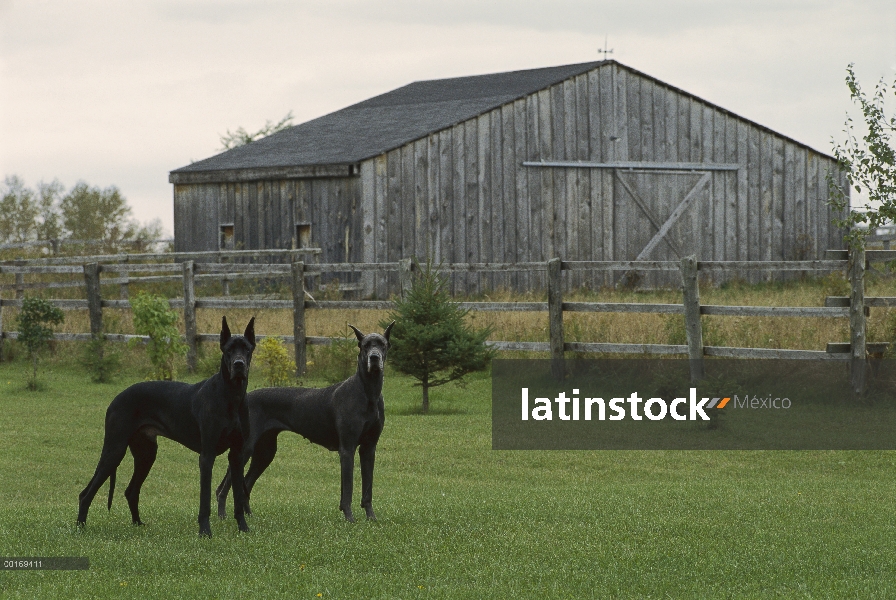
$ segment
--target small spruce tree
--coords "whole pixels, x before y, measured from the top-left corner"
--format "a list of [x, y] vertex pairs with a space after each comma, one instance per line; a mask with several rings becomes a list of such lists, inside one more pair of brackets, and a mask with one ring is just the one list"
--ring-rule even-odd
[[430, 260], [422, 267], [415, 261], [415, 276], [406, 297], [396, 300], [394, 309], [380, 325], [385, 328], [390, 322], [395, 321], [390, 338], [389, 360], [396, 369], [417, 379], [422, 389], [422, 413], [429, 411], [429, 389], [451, 382], [462, 383], [462, 378], [469, 373], [485, 369], [495, 352], [484, 344], [491, 332], [490, 328], [474, 328], [465, 322], [467, 312], [452, 302], [447, 290], [447, 280], [439, 275]]
[[33, 297], [24, 297], [22, 307], [17, 319], [19, 330], [18, 342], [24, 345], [27, 354], [32, 364], [32, 375], [27, 384], [28, 389], [34, 390], [38, 389], [37, 374], [39, 357], [46, 348], [53, 335], [53, 330], [51, 326], [61, 324], [64, 320], [64, 313], [47, 300]]

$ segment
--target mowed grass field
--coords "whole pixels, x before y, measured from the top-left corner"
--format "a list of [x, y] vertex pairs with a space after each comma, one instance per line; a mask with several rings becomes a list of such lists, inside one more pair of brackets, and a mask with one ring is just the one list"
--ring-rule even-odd
[[[92, 476], [102, 444], [104, 411], [115, 394], [143, 376], [130, 360], [114, 384], [93, 384], [67, 352], [58, 352], [43, 370], [44, 391], [25, 391], [25, 362], [0, 363], [0, 554], [7, 556], [89, 556], [88, 571], [0, 571], [0, 595], [4, 598], [682, 598], [896, 598], [896, 452], [491, 451], [490, 379], [487, 373], [471, 377], [467, 388], [448, 386], [432, 390], [432, 414], [418, 415], [419, 392], [410, 379], [388, 372], [385, 385], [387, 424], [378, 448], [374, 502], [379, 521], [347, 524], [338, 510], [338, 457], [294, 435], [281, 433], [278, 456], [254, 489], [249, 534], [240, 534], [233, 519], [212, 522], [213, 539], [198, 538], [198, 455], [161, 437], [158, 458], [141, 494], [141, 511], [146, 527], [133, 527], [123, 494], [133, 468], [129, 455], [121, 465], [112, 511], [105, 511], [106, 485], [98, 493], [83, 532], [75, 527], [78, 494]], [[360, 477], [356, 468], [355, 514], [360, 516]], [[226, 461], [218, 457], [213, 484], [223, 476]]]

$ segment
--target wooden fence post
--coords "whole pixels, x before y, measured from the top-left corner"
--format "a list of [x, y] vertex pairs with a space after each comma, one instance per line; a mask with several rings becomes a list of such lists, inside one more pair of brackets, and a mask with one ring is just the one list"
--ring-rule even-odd
[[103, 334], [102, 315], [102, 304], [100, 282], [100, 274], [102, 267], [97, 263], [88, 263], [83, 266], [84, 272], [91, 333], [94, 339], [100, 338]]
[[560, 258], [553, 258], [547, 262], [548, 282], [548, 305], [550, 346], [552, 363], [551, 368], [552, 376], [559, 380], [563, 379], [565, 374], [564, 359], [563, 321], [562, 304], [562, 263]]
[[15, 274], [15, 283], [16, 287], [15, 292], [15, 298], [20, 299], [24, 298], [24, 274], [20, 272]]
[[197, 329], [195, 307], [196, 304], [194, 282], [194, 260], [183, 261], [184, 314], [185, 332], [185, 336], [188, 349], [187, 354], [187, 366], [190, 373], [194, 372], [196, 368], [197, 354]]
[[[230, 296], [230, 280], [225, 273], [221, 281], [222, 285], [222, 291], [224, 296]], [[225, 255], [218, 254], [218, 263], [225, 263], [229, 262], [228, 257]]]
[[866, 381], [866, 318], [864, 300], [865, 251], [863, 247], [854, 247], [849, 249], [850, 306], [849, 310], [850, 320], [851, 382], [854, 393], [859, 394], [864, 393]]
[[704, 378], [704, 366], [702, 328], [700, 313], [699, 290], [697, 272], [697, 262], [695, 254], [682, 258], [681, 263], [681, 273], [685, 324], [692, 384]]
[[400, 298], [405, 299], [412, 286], [412, 272], [413, 266], [412, 259], [408, 258], [398, 260], [398, 273]]
[[[124, 279], [120, 284], [120, 299], [129, 299], [129, 271], [123, 270], [118, 273], [120, 279]], [[129, 258], [126, 253], [119, 261], [121, 263], [129, 263]]]
[[304, 261], [292, 262], [292, 280], [293, 302], [295, 364], [296, 366], [296, 376], [299, 377], [305, 373], [306, 369], [306, 345], [305, 312], [304, 267]]

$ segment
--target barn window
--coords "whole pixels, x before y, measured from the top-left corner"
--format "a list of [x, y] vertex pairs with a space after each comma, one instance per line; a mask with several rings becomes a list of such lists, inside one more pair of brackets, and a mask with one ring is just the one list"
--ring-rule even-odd
[[220, 229], [219, 248], [222, 250], [232, 250], [234, 247], [234, 224], [221, 224]]
[[306, 248], [311, 247], [311, 223], [298, 223], [296, 226], [296, 234], [295, 238], [297, 243], [297, 248]]

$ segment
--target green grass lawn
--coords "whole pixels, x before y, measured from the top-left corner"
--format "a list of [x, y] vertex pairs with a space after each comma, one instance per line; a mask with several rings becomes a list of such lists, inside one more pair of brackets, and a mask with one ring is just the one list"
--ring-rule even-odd
[[[0, 596], [7, 598], [236, 598], [527, 598], [531, 597], [670, 598], [896, 598], [895, 453], [889, 452], [491, 451], [490, 378], [475, 376], [465, 389], [448, 386], [432, 391], [432, 415], [418, 415], [419, 391], [409, 379], [388, 373], [385, 390], [387, 421], [379, 448], [373, 499], [379, 522], [346, 523], [338, 509], [338, 456], [293, 435], [281, 434], [278, 456], [254, 489], [249, 534], [239, 534], [234, 520], [212, 521], [213, 539], [198, 538], [198, 455], [160, 437], [159, 457], [143, 489], [140, 508], [146, 527], [133, 527], [123, 494], [133, 468], [129, 456], [121, 465], [112, 513], [105, 511], [106, 486], [96, 497], [84, 532], [76, 530], [77, 497], [92, 475], [102, 444], [104, 411], [115, 394], [140, 376], [126, 370], [115, 384], [92, 384], [79, 368], [60, 359], [44, 370], [45, 391], [25, 391], [25, 363], [0, 363], [0, 556], [87, 556], [91, 563], [88, 571], [0, 571]], [[356, 470], [355, 512], [360, 517], [360, 477]], [[225, 460], [218, 457], [213, 485], [224, 475]]]

